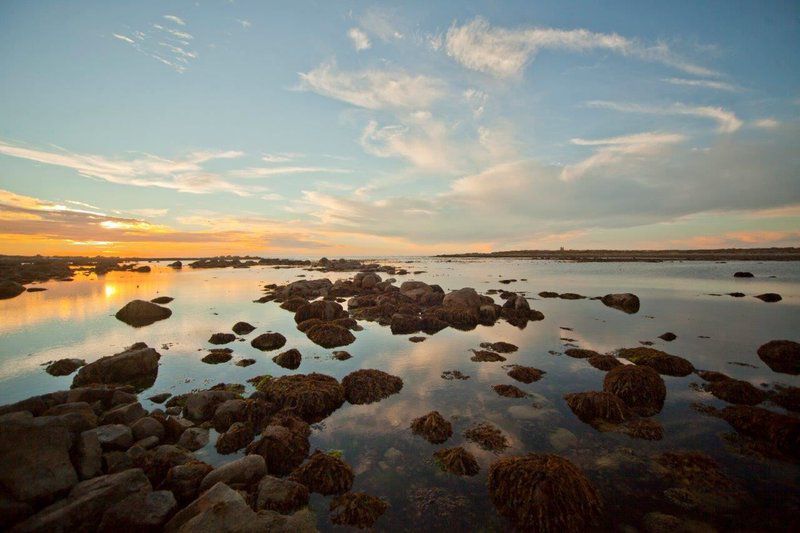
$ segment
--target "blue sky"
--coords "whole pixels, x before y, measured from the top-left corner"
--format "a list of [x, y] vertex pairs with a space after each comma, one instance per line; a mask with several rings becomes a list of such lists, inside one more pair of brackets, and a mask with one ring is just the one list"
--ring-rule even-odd
[[800, 6], [795, 2], [636, 2], [411, 2], [407, 3], [323, 2], [281, 3], [203, 0], [187, 2], [2, 2], [0, 10], [0, 252], [93, 254], [254, 253], [265, 255], [423, 253], [470, 250], [567, 247], [648, 248], [796, 245], [800, 242], [800, 180], [797, 150], [800, 101]]

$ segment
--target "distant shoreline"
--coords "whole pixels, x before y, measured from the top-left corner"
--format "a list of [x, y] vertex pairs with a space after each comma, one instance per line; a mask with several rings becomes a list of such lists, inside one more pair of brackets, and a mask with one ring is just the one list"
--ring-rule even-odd
[[556, 260], [578, 262], [653, 262], [676, 261], [800, 261], [800, 248], [789, 248], [727, 249], [687, 250], [519, 250], [482, 253], [441, 254], [434, 257], [445, 258], [482, 258], [546, 260]]

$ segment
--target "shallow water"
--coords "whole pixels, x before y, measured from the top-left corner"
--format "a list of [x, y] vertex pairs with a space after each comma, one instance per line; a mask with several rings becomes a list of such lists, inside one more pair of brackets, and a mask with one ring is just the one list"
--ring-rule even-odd
[[[403, 378], [403, 391], [376, 404], [345, 405], [313, 429], [311, 449], [339, 450], [356, 472], [354, 488], [388, 499], [391, 507], [375, 526], [379, 529], [507, 530], [508, 525], [490, 505], [485, 487], [487, 470], [496, 456], [463, 439], [463, 431], [477, 422], [489, 421], [501, 428], [512, 443], [505, 455], [530, 451], [557, 453], [580, 465], [602, 493], [610, 522], [637, 525], [645, 512], [659, 511], [708, 521], [723, 529], [782, 528], [798, 509], [799, 470], [796, 465], [743, 454], [724, 437], [732, 432], [726, 422], [697, 413], [691, 406], [696, 401], [720, 407], [725, 403], [689, 386], [702, 381], [694, 375], [682, 378], [664, 376], [669, 391], [663, 411], [655, 417], [664, 427], [663, 441], [639, 441], [617, 433], [600, 433], [577, 419], [562, 400], [565, 393], [602, 389], [603, 374], [585, 361], [548, 353], [563, 351], [566, 342], [602, 352], [653, 341], [655, 347], [689, 359], [698, 369], [716, 370], [757, 385], [779, 383], [800, 386], [800, 377], [774, 373], [755, 354], [760, 345], [772, 339], [796, 339], [800, 320], [800, 270], [795, 263], [567, 263], [520, 260], [453, 260], [415, 258], [380, 261], [426, 273], [398, 277], [398, 283], [412, 278], [441, 285], [446, 291], [469, 286], [483, 293], [492, 288], [527, 292], [530, 297], [544, 290], [597, 296], [612, 292], [635, 292], [642, 301], [640, 312], [631, 316], [591, 300], [534, 299], [530, 304], [547, 317], [520, 330], [504, 322], [466, 332], [446, 329], [418, 344], [367, 321], [353, 344], [345, 348], [354, 358], [340, 362], [296, 330], [292, 315], [274, 303], [255, 304], [264, 283], [286, 283], [304, 275], [309, 279], [350, 277], [352, 273], [323, 273], [267, 267], [176, 271], [154, 262], [152, 273], [113, 272], [99, 278], [78, 273], [73, 281], [41, 284], [48, 289], [0, 302], [0, 405], [68, 387], [73, 377], [51, 377], [41, 365], [67, 356], [92, 360], [118, 352], [134, 342], [144, 341], [162, 354], [158, 380], [140, 396], [146, 409], [157, 407], [144, 398], [160, 392], [180, 393], [221, 382], [242, 383], [254, 375], [319, 372], [340, 378], [359, 368], [377, 368]], [[718, 460], [727, 474], [742, 484], [752, 497], [747, 508], [710, 515], [682, 510], [662, 495], [667, 485], [652, 469], [652, 455], [669, 450], [701, 450]], [[500, 339], [520, 346], [520, 351], [507, 355], [508, 363], [533, 366], [547, 372], [542, 380], [526, 386], [507, 377], [501, 363], [471, 363], [469, 349]], [[151, 299], [161, 295], [173, 296], [171, 318], [137, 330], [115, 319], [113, 314], [131, 299]], [[211, 333], [225, 331], [242, 319], [259, 328], [232, 345], [235, 359], [222, 365], [202, 364]], [[482, 472], [473, 478], [460, 478], [440, 472], [431, 457], [435, 449], [463, 445], [477, 456]], [[304, 356], [300, 368], [289, 372], [270, 361], [275, 352], [262, 353], [248, 345], [251, 338], [267, 330], [279, 331], [289, 339], [284, 349], [298, 348]], [[454, 435], [444, 445], [433, 445], [410, 433], [410, 420], [435, 409], [453, 422]], [[520, 399], [500, 398], [490, 386], [502, 383], [515, 384], [533, 396]], [[316, 495], [311, 499], [322, 530], [332, 529], [327, 516], [327, 499]], [[196, 455], [216, 465], [241, 455], [220, 456], [213, 450], [213, 443]], [[441, 372], [455, 368], [472, 377], [465, 381], [441, 379]], [[751, 297], [766, 292], [779, 292], [784, 300], [772, 305]], [[246, 369], [235, 366], [235, 361], [249, 356], [258, 362]], [[733, 279], [737, 270], [754, 271], [755, 279]], [[679, 337], [669, 344], [656, 337], [669, 330]], [[711, 296], [736, 291], [745, 292], [748, 297]], [[497, 282], [506, 278], [528, 279], [505, 286]]]

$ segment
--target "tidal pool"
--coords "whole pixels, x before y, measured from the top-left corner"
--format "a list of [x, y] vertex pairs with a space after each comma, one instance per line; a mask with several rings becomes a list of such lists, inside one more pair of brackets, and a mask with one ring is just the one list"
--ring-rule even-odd
[[[486, 487], [487, 469], [498, 456], [464, 439], [463, 431], [479, 422], [490, 422], [506, 433], [511, 446], [500, 455], [540, 452], [559, 454], [581, 467], [598, 489], [605, 503], [605, 526], [629, 524], [640, 528], [643, 515], [655, 511], [708, 523], [720, 529], [788, 529], [800, 507], [800, 470], [795, 463], [763, 457], [741, 446], [727, 422], [700, 413], [692, 404], [727, 405], [694, 385], [703, 383], [699, 376], [664, 377], [668, 391], [664, 409], [654, 417], [664, 428], [663, 440], [638, 440], [618, 433], [598, 431], [578, 420], [562, 399], [566, 393], [601, 390], [605, 373], [562, 353], [569, 345], [605, 352], [652, 341], [654, 347], [690, 360], [697, 369], [719, 371], [768, 391], [775, 383], [800, 386], [800, 377], [775, 373], [758, 358], [757, 347], [773, 339], [800, 340], [800, 269], [792, 262], [571, 263], [502, 259], [383, 258], [376, 261], [424, 273], [396, 277], [399, 283], [412, 279], [440, 285], [445, 291], [471, 286], [482, 294], [493, 288], [527, 293], [532, 307], [546, 316], [521, 330], [503, 321], [464, 332], [448, 328], [419, 343], [408, 342], [411, 335], [392, 335], [388, 327], [364, 321], [354, 343], [344, 348], [354, 357], [341, 362], [296, 329], [292, 314], [272, 303], [254, 303], [265, 284], [326, 277], [332, 280], [351, 277], [354, 273], [323, 273], [294, 268], [253, 267], [248, 269], [175, 270], [156, 262], [151, 273], [113, 272], [100, 277], [78, 273], [73, 281], [39, 284], [47, 289], [0, 302], [0, 405], [69, 387], [74, 376], [52, 377], [43, 370], [45, 362], [72, 357], [93, 361], [142, 340], [162, 354], [157, 382], [138, 396], [147, 410], [158, 407], [145, 398], [162, 391], [177, 394], [219, 383], [244, 383], [253, 376], [317, 372], [340, 378], [359, 368], [375, 368], [403, 378], [402, 392], [370, 405], [344, 405], [312, 429], [311, 450], [339, 450], [356, 473], [353, 489], [385, 498], [391, 506], [375, 525], [379, 530], [504, 530], [510, 527], [490, 503]], [[676, 482], [666, 478], [652, 460], [661, 452], [701, 451], [715, 459], [746, 495], [733, 506], [710, 507], [675, 497]], [[113, 316], [129, 300], [173, 296], [171, 318], [142, 328], [132, 328]], [[212, 346], [206, 342], [213, 332], [228, 332], [237, 321], [247, 321], [258, 329], [230, 345], [235, 355], [229, 363], [210, 365], [200, 361]], [[437, 449], [461, 445], [477, 456], [481, 471], [475, 477], [457, 477], [440, 471], [432, 457]], [[276, 352], [259, 352], [248, 341], [266, 331], [278, 331], [288, 338], [284, 349], [297, 348], [302, 354], [301, 367], [290, 372], [271, 361]], [[626, 314], [594, 300], [541, 299], [536, 294], [544, 290], [577, 293], [590, 297], [615, 292], [633, 292], [642, 300], [638, 314]], [[435, 409], [453, 423], [453, 437], [436, 446], [410, 432], [410, 421]], [[504, 363], [472, 362], [470, 350], [497, 340], [520, 346]], [[506, 376], [505, 364], [530, 365], [546, 372], [540, 381], [524, 385]], [[314, 494], [311, 501], [321, 531], [334, 529], [327, 516], [329, 499]], [[195, 455], [216, 466], [243, 454], [217, 455], [213, 430], [210, 444]], [[505, 399], [491, 388], [495, 384], [515, 384], [531, 396]], [[784, 300], [767, 304], [752, 296], [769, 292], [780, 293]], [[440, 376], [445, 370], [459, 370], [471, 378], [447, 381]], [[233, 364], [244, 357], [258, 362], [244, 369]], [[753, 279], [733, 278], [734, 271], [753, 271]], [[678, 335], [671, 343], [657, 338], [668, 330]], [[743, 299], [727, 296], [729, 292], [745, 292]], [[786, 413], [767, 401], [762, 407]]]

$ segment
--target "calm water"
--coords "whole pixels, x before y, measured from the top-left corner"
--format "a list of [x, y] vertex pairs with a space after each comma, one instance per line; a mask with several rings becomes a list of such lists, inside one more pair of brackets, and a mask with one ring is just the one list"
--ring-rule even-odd
[[[350, 277], [351, 273], [331, 274], [265, 267], [176, 271], [158, 264], [150, 274], [114, 272], [100, 278], [78, 274], [73, 282], [48, 282], [46, 292], [28, 293], [0, 303], [0, 404], [70, 387], [72, 377], [49, 377], [42, 364], [59, 358], [76, 357], [91, 361], [143, 340], [163, 354], [156, 384], [140, 395], [146, 408], [156, 407], [143, 398], [159, 392], [179, 393], [223, 382], [242, 383], [254, 375], [319, 372], [340, 378], [359, 368], [377, 368], [403, 378], [403, 391], [376, 404], [357, 406], [346, 404], [314, 429], [310, 446], [324, 450], [339, 449], [357, 473], [354, 488], [386, 498], [392, 506], [375, 527], [394, 530], [427, 529], [501, 530], [507, 527], [488, 501], [485, 485], [487, 469], [496, 456], [465, 441], [461, 433], [476, 422], [489, 421], [503, 429], [512, 444], [507, 455], [533, 451], [560, 453], [582, 467], [602, 493], [609, 514], [616, 522], [637, 525], [641, 515], [651, 510], [686, 515], [662, 495], [667, 485], [652, 470], [652, 455], [669, 450], [702, 450], [718, 460], [728, 475], [745, 485], [752, 503], [729, 517], [688, 514], [725, 528], [737, 525], [750, 529], [770, 522], [775, 528], [798, 509], [798, 468], [794, 465], [741, 455], [722, 438], [731, 431], [726, 422], [698, 414], [690, 405], [699, 401], [720, 407], [725, 403], [690, 387], [699, 377], [664, 377], [669, 389], [665, 407], [656, 418], [664, 427], [665, 439], [655, 442], [636, 440], [620, 434], [598, 432], [572, 415], [562, 398], [565, 393], [602, 389], [603, 374], [584, 361], [547, 353], [563, 351], [566, 336], [576, 345], [604, 352], [650, 340], [657, 347], [690, 360], [696, 368], [719, 371], [754, 384], [800, 384], [799, 378], [773, 372], [757, 358], [756, 348], [771, 339], [797, 339], [800, 322], [800, 270], [796, 263], [567, 263], [503, 260], [438, 260], [421, 258], [411, 264], [393, 263], [425, 274], [397, 277], [399, 282], [416, 279], [441, 285], [445, 291], [470, 286], [483, 293], [494, 287], [535, 294], [543, 290], [598, 296], [611, 292], [634, 292], [642, 301], [640, 312], [630, 316], [594, 301], [535, 300], [530, 303], [547, 317], [520, 330], [503, 322], [464, 333], [449, 328], [416, 345], [376, 324], [365, 322], [356, 342], [346, 348], [354, 358], [341, 362], [296, 330], [292, 315], [273, 303], [253, 304], [265, 283], [286, 283], [306, 274], [307, 279]], [[304, 356], [299, 370], [289, 372], [270, 361], [275, 352], [261, 353], [245, 342], [233, 342], [235, 360], [221, 365], [202, 364], [210, 334], [226, 330], [241, 319], [259, 327], [247, 340], [267, 329], [283, 333], [289, 339], [284, 349], [297, 347]], [[547, 372], [542, 380], [527, 386], [513, 381], [499, 363], [473, 363], [469, 349], [500, 339], [518, 345], [521, 350], [508, 356], [508, 363], [533, 366]], [[130, 299], [150, 299], [164, 294], [173, 297], [171, 318], [137, 330], [115, 319], [113, 314]], [[436, 448], [463, 445], [478, 457], [482, 472], [471, 479], [440, 473], [431, 458]], [[453, 422], [454, 435], [445, 445], [433, 446], [407, 429], [412, 419], [435, 409]], [[533, 395], [529, 398], [510, 399], [497, 396], [491, 385], [512, 382]], [[330, 529], [325, 498], [314, 495], [311, 506], [318, 512], [320, 529]], [[239, 456], [218, 456], [211, 445], [196, 455], [216, 465]], [[465, 381], [443, 381], [441, 372], [456, 368], [472, 377]], [[766, 292], [780, 292], [784, 301], [770, 305], [750, 296]], [[756, 279], [733, 279], [736, 270], [754, 271]], [[247, 356], [258, 362], [244, 369], [232, 363]], [[747, 298], [712, 296], [708, 293], [746, 292]], [[679, 337], [669, 344], [656, 337], [669, 330]], [[528, 279], [509, 285], [498, 284], [504, 278]], [[745, 362], [757, 368], [733, 365], [728, 362]]]

